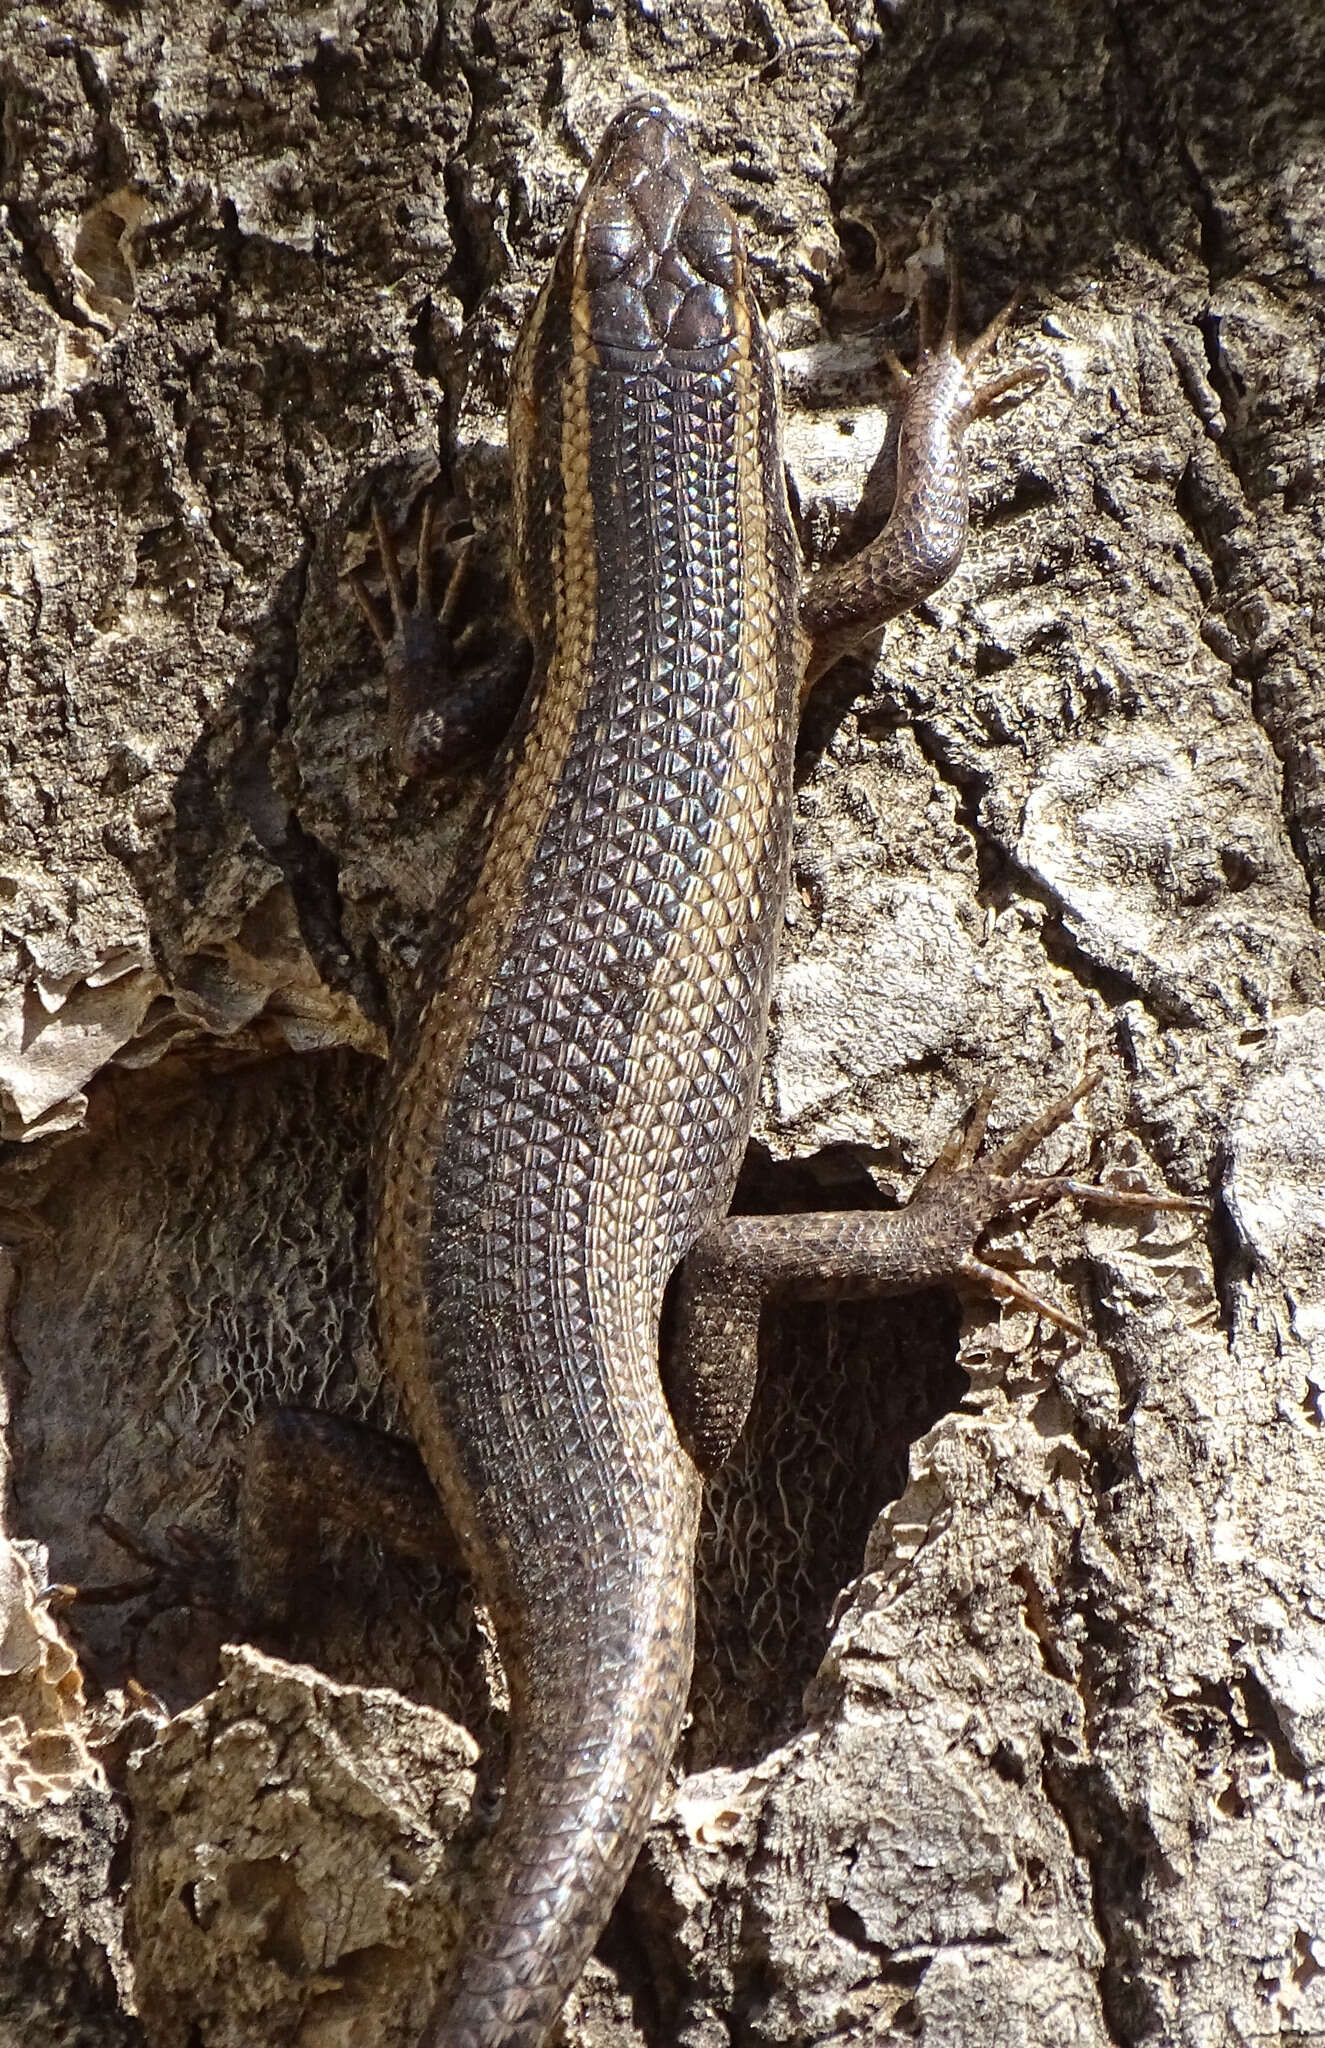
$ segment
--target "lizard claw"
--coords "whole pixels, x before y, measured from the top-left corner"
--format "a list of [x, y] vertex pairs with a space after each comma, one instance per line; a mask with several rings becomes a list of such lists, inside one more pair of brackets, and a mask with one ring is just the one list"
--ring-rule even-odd
[[[946, 304], [941, 327], [935, 310], [935, 286], [928, 277], [918, 296], [918, 359], [914, 376], [933, 366], [959, 364], [966, 377], [967, 392], [965, 415], [968, 421], [990, 415], [1020, 401], [1047, 381], [1048, 373], [1042, 364], [1022, 364], [976, 384], [971, 374], [991, 355], [1024, 296], [1019, 287], [974, 340], [963, 349], [958, 342], [961, 307], [960, 269], [955, 253], [949, 252], [946, 261]], [[889, 359], [895, 376], [899, 367]]]
[[516, 688], [523, 681], [524, 656], [512, 660], [509, 652], [455, 679], [480, 629], [473, 623], [455, 635], [454, 622], [473, 557], [474, 534], [459, 538], [440, 606], [434, 602], [435, 500], [427, 495], [421, 505], [415, 547], [414, 597], [408, 600], [397, 541], [376, 498], [371, 503], [371, 518], [390, 617], [386, 621], [358, 569], [349, 578], [354, 597], [381, 651], [388, 690], [388, 723], [393, 761], [403, 776], [411, 777], [456, 767], [499, 737], [511, 715]]
[[1022, 1172], [1023, 1163], [1040, 1143], [1069, 1119], [1075, 1107], [1102, 1079], [1098, 1068], [1087, 1068], [1073, 1088], [1045, 1106], [984, 1158], [979, 1156], [994, 1092], [987, 1089], [978, 1097], [964, 1125], [954, 1132], [923, 1176], [912, 1199], [961, 1205], [970, 1220], [970, 1249], [955, 1262], [955, 1277], [1012, 1301], [1076, 1336], [1085, 1335], [1080, 1321], [981, 1256], [978, 1248], [989, 1226], [1004, 1212], [1067, 1197], [1100, 1208], [1201, 1211], [1207, 1206], [1199, 1200], [1143, 1189], [1123, 1188], [1060, 1174], [1038, 1175]]

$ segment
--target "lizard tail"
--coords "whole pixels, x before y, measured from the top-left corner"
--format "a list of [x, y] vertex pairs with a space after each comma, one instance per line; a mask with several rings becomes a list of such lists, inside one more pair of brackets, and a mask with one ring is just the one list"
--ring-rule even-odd
[[[693, 1658], [692, 1534], [681, 1569], [650, 1573], [658, 1597], [651, 1613], [602, 1617], [562, 1616], [555, 1655], [528, 1658], [513, 1698], [511, 1752], [503, 1811], [487, 1848], [464, 1938], [418, 2048], [542, 2048], [622, 1889], [649, 1823], [684, 1717]], [[585, 1682], [568, 1684], [565, 1669], [568, 1639], [583, 1643]]]

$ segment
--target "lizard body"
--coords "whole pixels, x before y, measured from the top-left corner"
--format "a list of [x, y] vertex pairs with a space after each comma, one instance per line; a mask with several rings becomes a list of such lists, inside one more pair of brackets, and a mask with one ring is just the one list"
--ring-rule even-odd
[[[899, 432], [895, 505], [883, 533], [853, 560], [805, 577], [785, 493], [778, 370], [756, 306], [739, 228], [666, 108], [638, 102], [612, 122], [515, 356], [510, 403], [516, 604], [533, 649], [532, 680], [499, 763], [473, 863], [477, 879], [459, 935], [427, 965], [393, 1048], [391, 1106], [381, 1160], [376, 1262], [382, 1343], [426, 1468], [391, 1524], [396, 1539], [434, 1545], [433, 1487], [495, 1626], [512, 1696], [507, 1791], [460, 1945], [421, 2048], [541, 2048], [625, 1881], [677, 1742], [692, 1668], [693, 1556], [703, 1476], [729, 1449], [750, 1404], [760, 1306], [780, 1293], [865, 1296], [947, 1281], [990, 1288], [1080, 1328], [976, 1253], [982, 1231], [1007, 1206], [1069, 1192], [1115, 1204], [1184, 1205], [1020, 1172], [1031, 1147], [1065, 1119], [1091, 1078], [982, 1158], [983, 1111], [937, 1161], [905, 1210], [837, 1217], [725, 1218], [754, 1111], [788, 872], [798, 705], [819, 673], [949, 576], [966, 544], [965, 428], [1040, 379], [1028, 369], [972, 381], [1003, 320], [959, 354], [954, 287], [941, 335], [922, 304], [921, 349]], [[410, 766], [415, 713], [437, 755], [443, 636], [427, 602], [427, 530], [419, 539], [419, 598], [406, 607], [389, 534], [377, 521], [395, 628], [383, 632], [396, 759]], [[303, 1492], [344, 1490], [335, 1424], [317, 1418]], [[664, 1290], [679, 1271], [675, 1342], [665, 1378], [658, 1353]], [[287, 1527], [253, 1486], [248, 1517], [276, 1551]]]
[[665, 1283], [698, 1235], [727, 1209], [752, 1114], [787, 874], [796, 701], [805, 658], [798, 619], [799, 565], [782, 476], [775, 365], [748, 292], [740, 239], [671, 119], [637, 108], [616, 122], [516, 354], [511, 403], [517, 602], [534, 649], [533, 682], [498, 771], [481, 870], [461, 937], [398, 1048], [377, 1247], [379, 1311], [385, 1350], [425, 1461], [495, 1623], [513, 1699], [506, 1810], [491, 1849], [482, 1911], [433, 2038], [451, 2044], [542, 2039], [627, 1873], [681, 1727], [692, 1661], [692, 1565], [701, 1481], [678, 1437], [658, 1377], [658, 1328]]

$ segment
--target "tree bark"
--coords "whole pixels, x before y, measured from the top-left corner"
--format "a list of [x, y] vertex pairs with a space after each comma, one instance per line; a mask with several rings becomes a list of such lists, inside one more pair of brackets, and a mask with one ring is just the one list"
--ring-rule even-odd
[[[366, 1263], [366, 1164], [392, 1016], [478, 798], [474, 772], [402, 787], [389, 765], [379, 663], [344, 576], [366, 553], [369, 494], [401, 518], [426, 486], [478, 537], [468, 603], [485, 631], [504, 605], [504, 381], [511, 347], [608, 116], [642, 90], [672, 99], [744, 220], [788, 383], [788, 461], [810, 556], [849, 543], [857, 500], [886, 465], [887, 349], [906, 353], [906, 300], [947, 249], [961, 253], [970, 330], [1023, 289], [1005, 356], [1047, 368], [1035, 398], [973, 438], [974, 532], [953, 583], [827, 685], [804, 734], [793, 895], [746, 1201], [809, 1206], [903, 1197], [984, 1085], [1005, 1131], [1096, 1063], [1101, 1079], [1051, 1159], [1210, 1202], [1208, 1214], [1046, 1213], [999, 1242], [1088, 1325], [1084, 1341], [981, 1300], [803, 1311], [768, 1330], [756, 1415], [707, 1507], [693, 1718], [676, 1788], [567, 2017], [573, 2043], [1206, 2044], [1325, 2040], [1325, 1447], [1325, 1019], [1318, 920], [1325, 883], [1322, 482], [1325, 14], [1297, 0], [740, 5], [354, 5], [73, 5], [1, 15], [0, 526], [6, 695], [0, 789], [0, 1066], [10, 1538], [0, 1574], [0, 2043], [413, 2041], [454, 1931], [454, 1901], [491, 1801], [463, 1720], [499, 1760], [501, 1677], [463, 1583], [343, 1545], [284, 1642], [226, 1651], [237, 1457], [254, 1414], [289, 1398], [388, 1421]], [[169, 1566], [142, 1597], [51, 1616], [37, 1589], [135, 1577], [104, 1515]]]

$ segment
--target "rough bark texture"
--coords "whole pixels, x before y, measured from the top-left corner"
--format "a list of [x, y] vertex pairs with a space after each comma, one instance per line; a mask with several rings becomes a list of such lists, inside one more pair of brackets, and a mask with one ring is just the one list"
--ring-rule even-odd
[[[389, 771], [378, 663], [340, 575], [362, 553], [366, 491], [403, 508], [429, 476], [482, 534], [471, 602], [484, 621], [502, 607], [504, 364], [604, 120], [628, 95], [659, 88], [684, 108], [747, 224], [788, 375], [791, 472], [812, 551], [841, 538], [885, 436], [884, 346], [923, 263], [960, 248], [973, 326], [1021, 284], [1017, 348], [1051, 373], [1037, 398], [974, 442], [976, 531], [954, 584], [828, 691], [806, 734], [794, 892], [750, 1200], [810, 1203], [902, 1195], [985, 1082], [1006, 1127], [1096, 1058], [1105, 1078], [1057, 1155], [1107, 1168], [1212, 1201], [1210, 1217], [1036, 1221], [1017, 1255], [1084, 1312], [1088, 1340], [946, 1297], [780, 1321], [748, 1439], [710, 1497], [689, 1772], [657, 1827], [568, 2019], [579, 2044], [1325, 2042], [1325, 1021], [1317, 911], [1325, 888], [1322, 483], [1325, 14], [1300, 0], [1005, 0], [1003, 5], [483, 5], [189, 6], [89, 5], [0, 12], [0, 531], [6, 690], [0, 794], [0, 1046], [12, 1536], [0, 1593], [0, 2043], [409, 2042], [450, 1936], [449, 1900], [489, 1801], [468, 1819], [473, 1751], [428, 1705], [498, 1727], [501, 1686], [461, 1585], [344, 1547], [279, 1649], [320, 1671], [247, 1652], [221, 1662], [237, 1451], [254, 1411], [289, 1395], [387, 1418], [364, 1264], [364, 1168], [389, 1017], [474, 802], [473, 776], [402, 790]], [[188, 1557], [194, 1593], [77, 1610], [67, 1651], [33, 1584], [134, 1576], [94, 1515]]]

